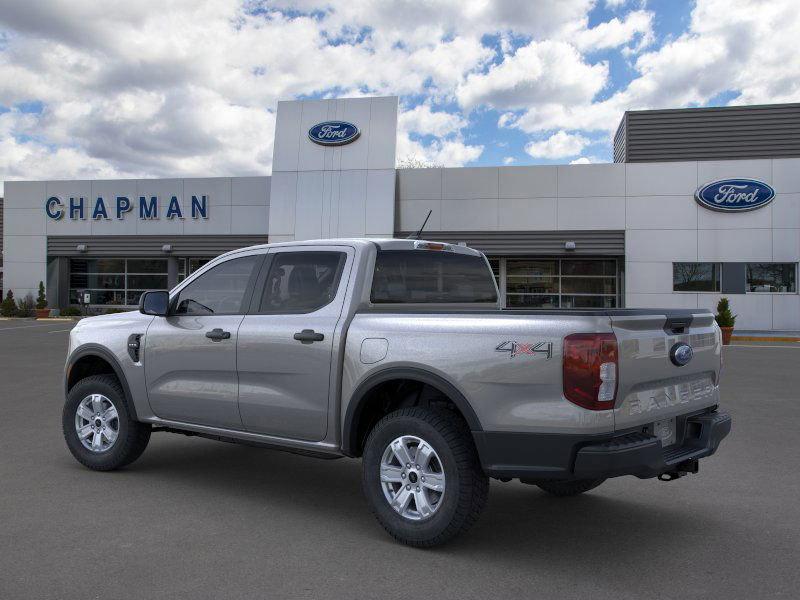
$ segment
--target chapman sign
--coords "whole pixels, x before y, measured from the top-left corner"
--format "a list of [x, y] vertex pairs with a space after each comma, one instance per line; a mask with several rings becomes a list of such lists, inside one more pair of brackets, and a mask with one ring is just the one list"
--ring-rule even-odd
[[208, 195], [196, 196], [192, 195], [190, 202], [183, 203], [177, 195], [162, 199], [158, 196], [140, 196], [137, 203], [124, 195], [111, 198], [98, 197], [93, 201], [83, 197], [71, 197], [63, 199], [56, 196], [49, 197], [45, 202], [45, 212], [50, 219], [57, 220], [67, 217], [71, 220], [83, 220], [89, 218], [96, 220], [122, 220], [130, 213], [142, 220], [158, 220], [162, 213], [168, 219], [183, 219], [187, 217], [194, 219], [208, 219]]
[[358, 127], [351, 123], [342, 121], [329, 121], [317, 124], [310, 128], [308, 134], [310, 140], [315, 143], [326, 146], [333, 146], [349, 144], [357, 139], [360, 134]]
[[698, 203], [711, 210], [727, 212], [743, 212], [757, 209], [767, 205], [772, 201], [775, 195], [773, 188], [767, 184], [760, 181], [748, 179], [727, 179], [707, 184], [696, 191], [695, 198]]

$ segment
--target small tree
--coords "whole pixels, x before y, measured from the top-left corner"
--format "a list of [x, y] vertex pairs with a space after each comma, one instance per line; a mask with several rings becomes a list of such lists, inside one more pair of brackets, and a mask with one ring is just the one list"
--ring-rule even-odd
[[32, 294], [28, 293], [24, 298], [19, 300], [18, 303], [17, 312], [16, 316], [21, 317], [29, 317], [34, 316], [34, 312], [35, 302], [33, 298]]
[[47, 306], [47, 302], [44, 285], [42, 281], [39, 281], [38, 292], [35, 308], [40, 309], [45, 309]]
[[717, 308], [716, 321], [720, 327], [734, 327], [736, 316], [730, 311], [729, 301], [726, 297], [722, 297], [717, 304]]
[[408, 155], [398, 160], [396, 165], [398, 169], [413, 169], [436, 168], [443, 168], [442, 164], [427, 160], [423, 158], [420, 158], [416, 155]]
[[17, 311], [17, 306], [12, 291], [9, 289], [5, 298], [0, 304], [0, 314], [5, 317], [12, 317], [16, 315]]

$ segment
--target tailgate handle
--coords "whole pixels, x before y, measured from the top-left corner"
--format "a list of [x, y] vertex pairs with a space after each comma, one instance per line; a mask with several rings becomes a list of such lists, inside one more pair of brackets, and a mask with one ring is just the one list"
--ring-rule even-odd
[[679, 317], [667, 317], [664, 327], [665, 333], [676, 334], [683, 334], [687, 328], [689, 328], [693, 320], [693, 316], [683, 316]]

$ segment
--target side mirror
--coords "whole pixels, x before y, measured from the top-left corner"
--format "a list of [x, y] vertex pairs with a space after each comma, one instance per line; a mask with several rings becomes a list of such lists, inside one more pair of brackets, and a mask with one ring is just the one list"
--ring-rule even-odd
[[139, 305], [139, 311], [144, 314], [155, 316], [167, 316], [169, 309], [169, 293], [166, 291], [148, 291], [141, 294]]

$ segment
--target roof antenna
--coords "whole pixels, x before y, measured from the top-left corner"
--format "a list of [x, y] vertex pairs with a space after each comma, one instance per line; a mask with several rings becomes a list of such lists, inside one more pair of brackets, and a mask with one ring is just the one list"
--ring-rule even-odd
[[409, 235], [408, 235], [406, 239], [419, 239], [432, 213], [430, 209], [423, 223], [419, 229], [415, 232]]

